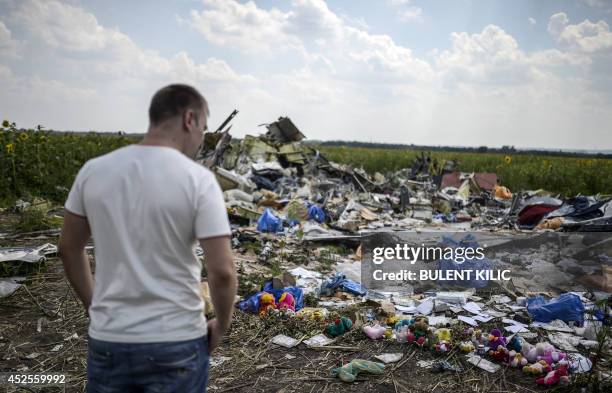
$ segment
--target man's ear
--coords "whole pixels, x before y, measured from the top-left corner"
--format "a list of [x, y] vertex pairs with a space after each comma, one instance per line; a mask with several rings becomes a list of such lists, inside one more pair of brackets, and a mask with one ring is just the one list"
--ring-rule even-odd
[[197, 121], [195, 112], [191, 109], [187, 109], [183, 114], [182, 121], [183, 125], [182, 123], [183, 130], [188, 131], [190, 130], [190, 125], [193, 127]]

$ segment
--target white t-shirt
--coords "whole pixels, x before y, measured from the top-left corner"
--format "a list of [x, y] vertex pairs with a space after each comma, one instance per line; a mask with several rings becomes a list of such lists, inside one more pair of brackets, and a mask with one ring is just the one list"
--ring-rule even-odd
[[87, 217], [95, 246], [95, 282], [93, 298], [89, 311], [90, 317], [89, 336], [103, 341], [138, 343], [180, 341], [198, 338], [206, 334], [206, 322], [203, 312], [204, 305], [199, 286], [202, 268], [193, 251], [197, 239], [231, 235], [222, 192], [213, 174], [175, 149], [169, 147], [130, 145], [89, 161], [80, 169], [64, 207], [74, 214]]

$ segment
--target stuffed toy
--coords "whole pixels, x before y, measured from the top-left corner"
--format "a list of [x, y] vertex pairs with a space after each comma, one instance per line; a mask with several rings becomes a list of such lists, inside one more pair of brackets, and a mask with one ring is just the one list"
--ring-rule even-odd
[[490, 349], [488, 353], [492, 358], [499, 362], [504, 362], [505, 364], [508, 360], [508, 351], [504, 346], [500, 345], [498, 345], [496, 349], [497, 350], [494, 350]]
[[450, 329], [446, 328], [440, 328], [435, 331], [435, 335], [440, 343], [442, 341], [450, 343], [452, 338], [451, 332]]
[[357, 376], [361, 372], [366, 372], [374, 374], [382, 374], [384, 371], [384, 364], [361, 359], [353, 359], [351, 362], [341, 367], [332, 369], [331, 374], [338, 377], [344, 382], [354, 382]]
[[543, 343], [537, 343], [535, 347], [536, 352], [536, 356], [545, 356], [550, 353], [556, 350], [555, 349], [551, 344], [546, 342], [541, 342]]
[[488, 337], [484, 336], [481, 331], [480, 329], [473, 329], [473, 333], [471, 339], [471, 340], [475, 347], [477, 347], [481, 344], [489, 343], [488, 342]]
[[421, 348], [425, 345], [426, 341], [426, 338], [423, 336], [416, 338], [416, 336], [413, 337], [415, 337], [415, 341], [413, 342], [417, 343], [415, 344]]
[[465, 342], [460, 343], [459, 348], [461, 352], [465, 353], [469, 353], [474, 351], [475, 349], [475, 347], [473, 343], [469, 341]]
[[550, 351], [552, 352], [547, 353], [543, 356], [537, 356], [537, 360], [543, 360], [547, 362], [547, 364], [552, 365], [566, 358], [566, 354], [562, 352], [554, 351]]
[[263, 292], [259, 300], [259, 315], [262, 316], [267, 315], [270, 311], [271, 310], [275, 310], [276, 308], [276, 304], [275, 299], [273, 295], [267, 292]]
[[439, 342], [435, 344], [434, 347], [435, 352], [441, 353], [445, 353], [449, 351], [451, 348], [450, 344], [446, 342]]
[[343, 334], [351, 328], [353, 324], [349, 318], [343, 316], [343, 317], [337, 319], [332, 323], [327, 326], [326, 332], [333, 337], [339, 336]]
[[387, 329], [379, 324], [374, 324], [376, 325], [370, 326], [368, 325], [363, 327], [363, 332], [371, 339], [376, 340], [384, 337]]
[[410, 325], [410, 329], [415, 336], [416, 338], [425, 337], [426, 337], [429, 331], [428, 318], [424, 316], [419, 316], [415, 317], [414, 322]]
[[523, 339], [519, 336], [515, 334], [512, 338], [507, 345], [507, 349], [516, 351], [517, 352], [521, 352]]
[[294, 312], [295, 312], [295, 302], [294, 298], [292, 294], [288, 292], [284, 292], [281, 296], [278, 303], [277, 308], [277, 309], [282, 310], [290, 310]]
[[521, 368], [527, 365], [527, 359], [525, 359], [521, 353], [514, 350], [513, 350], [509, 352], [509, 363], [511, 367], [516, 368]]
[[536, 379], [536, 383], [541, 385], [552, 386], [557, 385], [555, 384], [559, 383], [564, 386], [570, 383], [567, 369], [567, 365], [561, 365], [556, 369], [547, 373], [547, 375]]
[[495, 351], [500, 346], [506, 347], [506, 338], [502, 336], [501, 332], [499, 329], [495, 328], [490, 332], [489, 339], [489, 348]]
[[[398, 343], [406, 343], [406, 342], [410, 343], [414, 341], [414, 335], [410, 332], [409, 327], [408, 325], [403, 325], [398, 328], [397, 325], [395, 329], [396, 335], [396, 339]], [[412, 336], [412, 341], [409, 341], [409, 336]]]
[[530, 363], [534, 363], [537, 361], [537, 357], [536, 350], [535, 346], [529, 343], [530, 342], [523, 341], [522, 344], [521, 352], [524, 358]]
[[541, 374], [550, 372], [553, 369], [546, 362], [542, 360], [532, 364], [524, 366], [523, 368], [523, 372], [527, 374], [536, 375], [541, 375]]
[[395, 326], [395, 324], [399, 322], [399, 318], [397, 316], [393, 315], [387, 318], [386, 322], [388, 326]]
[[431, 339], [433, 343], [435, 340], [434, 346], [434, 351], [443, 353], [449, 351], [452, 345], [451, 343], [452, 335], [450, 329], [446, 328], [440, 328], [435, 331], [434, 335], [435, 339]]

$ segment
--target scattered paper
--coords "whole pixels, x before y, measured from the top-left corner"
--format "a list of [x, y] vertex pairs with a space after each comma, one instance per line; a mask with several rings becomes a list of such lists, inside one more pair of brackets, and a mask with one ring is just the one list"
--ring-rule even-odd
[[329, 344], [335, 340], [331, 339], [322, 334], [319, 334], [312, 337], [307, 340], [303, 341], [308, 347], [315, 347], [324, 346]]
[[407, 313], [412, 314], [416, 312], [416, 307], [412, 306], [409, 306], [395, 305], [395, 309], [403, 313]]
[[541, 328], [548, 331], [555, 331], [560, 332], [573, 333], [573, 329], [570, 328], [566, 325], [565, 327], [552, 325], [550, 323], [546, 323], [537, 321], [530, 323], [530, 327], [537, 328]]
[[285, 335], [279, 334], [272, 339], [272, 343], [288, 348], [291, 348], [299, 344], [299, 341], [295, 339]]
[[39, 355], [40, 357], [40, 353], [35, 352], [30, 354], [24, 357], [28, 358], [26, 359], [34, 359], [38, 357]]
[[418, 367], [426, 368], [430, 368], [433, 364], [436, 361], [434, 360], [420, 360], [416, 363]]
[[472, 354], [472, 355], [467, 356], [467, 361], [472, 364], [488, 372], [493, 373], [497, 372], [500, 368], [500, 366], [485, 359], [484, 359], [477, 355]]
[[386, 364], [389, 363], [393, 363], [397, 362], [402, 359], [403, 355], [403, 353], [382, 353], [384, 354], [376, 355], [375, 358], [381, 361]]
[[57, 344], [59, 345], [55, 345], [50, 351], [51, 352], [56, 352], [60, 350], [63, 346], [62, 344]]
[[11, 279], [0, 279], [0, 298], [8, 296], [15, 292], [21, 285], [16, 283]]
[[223, 356], [214, 356], [210, 358], [210, 366], [211, 368], [216, 367], [222, 364], [227, 361], [232, 359], [231, 357]]
[[450, 322], [449, 321], [445, 316], [431, 316], [427, 319], [429, 320], [428, 322], [429, 326], [433, 326], [444, 325]]
[[416, 311], [418, 314], [427, 315], [431, 314], [431, 311], [432, 313], [434, 307], [434, 303], [431, 299], [427, 299], [420, 304], [416, 307]]
[[466, 299], [466, 293], [464, 292], [438, 292], [436, 295], [436, 299], [447, 303], [458, 304], [465, 304], [467, 300]]
[[527, 328], [525, 327], [529, 326], [523, 323], [512, 319], [507, 318], [503, 318], [505, 319], [502, 319], [502, 323], [516, 325], [521, 326]]
[[475, 316], [474, 319], [481, 322], [485, 322], [485, 323], [493, 319], [495, 317], [485, 314], [479, 314]]
[[505, 330], [514, 334], [518, 333], [522, 333], [525, 332], [525, 333], [529, 332], [529, 330], [522, 326], [518, 325], [508, 325], [504, 327]]
[[458, 318], [459, 320], [464, 322], [470, 325], [475, 327], [479, 325], [478, 324], [473, 318], [465, 316], [460, 315]]
[[497, 318], [501, 317], [505, 317], [507, 314], [503, 312], [494, 310], [487, 310], [487, 313], [492, 316]]
[[582, 373], [590, 371], [592, 367], [592, 361], [581, 354], [577, 353], [569, 355], [570, 361], [570, 368], [573, 372], [578, 373]]
[[561, 332], [554, 333], [549, 333], [548, 337], [552, 344], [558, 348], [564, 351], [574, 352], [578, 352], [576, 348], [580, 343], [581, 339], [580, 337], [565, 333]]
[[481, 310], [481, 307], [477, 304], [473, 302], [469, 302], [462, 306], [464, 310], [465, 310], [473, 314], [480, 314]]
[[511, 298], [506, 295], [493, 295], [492, 297], [491, 295], [491, 300], [496, 303], [505, 304], [511, 302]]
[[295, 359], [296, 357], [296, 356], [289, 354], [285, 354], [285, 356], [284, 357], [289, 360]]

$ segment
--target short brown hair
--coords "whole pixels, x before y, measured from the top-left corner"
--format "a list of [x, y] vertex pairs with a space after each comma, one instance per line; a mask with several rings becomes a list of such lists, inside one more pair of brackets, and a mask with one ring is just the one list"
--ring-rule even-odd
[[199, 114], [203, 107], [208, 113], [208, 106], [204, 97], [194, 88], [188, 85], [182, 84], [171, 84], [157, 91], [153, 97], [149, 109], [149, 118], [151, 125], [157, 125], [166, 120], [178, 115], [183, 111], [190, 108]]

